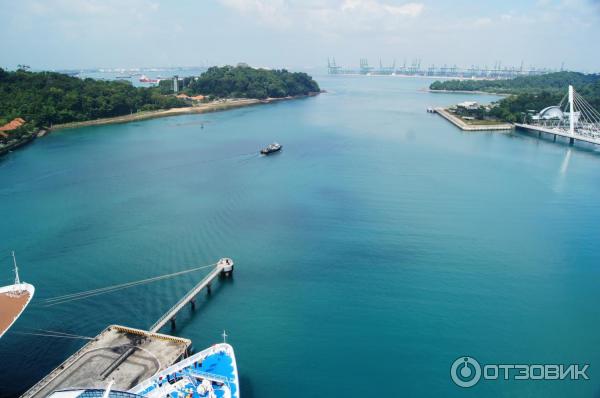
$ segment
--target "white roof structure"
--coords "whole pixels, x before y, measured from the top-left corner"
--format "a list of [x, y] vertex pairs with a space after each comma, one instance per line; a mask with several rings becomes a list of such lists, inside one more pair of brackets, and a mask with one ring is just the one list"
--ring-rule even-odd
[[536, 120], [545, 119], [563, 119], [565, 115], [564, 114], [560, 106], [549, 106], [540, 111], [537, 115], [533, 116], [533, 119], [538, 119]]
[[474, 101], [465, 101], [456, 105], [459, 107], [470, 108], [476, 108], [478, 107], [478, 103]]

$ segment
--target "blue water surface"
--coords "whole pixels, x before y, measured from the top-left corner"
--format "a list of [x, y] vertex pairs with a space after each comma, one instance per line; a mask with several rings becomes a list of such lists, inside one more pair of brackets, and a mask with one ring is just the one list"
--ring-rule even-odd
[[[0, 397], [16, 396], [49, 372], [86, 341], [17, 334], [41, 328], [92, 337], [111, 323], [146, 329], [203, 276], [202, 272], [46, 308], [40, 305], [45, 298], [137, 280], [215, 262], [225, 256], [236, 261], [234, 278], [215, 284], [211, 297], [200, 297], [194, 315], [188, 307], [178, 316], [175, 334], [192, 339], [197, 350], [218, 342], [225, 328], [236, 351], [242, 397], [455, 397], [597, 397], [600, 392], [600, 153], [598, 149], [519, 133], [465, 133], [424, 109], [469, 100], [488, 102], [497, 99], [488, 95], [434, 94], [423, 91], [431, 81], [396, 77], [317, 77], [327, 93], [317, 97], [216, 113], [183, 116], [116, 125], [59, 131], [0, 160], [0, 280], [11, 282], [10, 250], [16, 250], [23, 279], [36, 285], [36, 298], [11, 331], [0, 340]], [[450, 377], [450, 365], [460, 355], [469, 355], [484, 363], [589, 363], [589, 381], [482, 381], [468, 390], [455, 386]], [[283, 152], [267, 157], [257, 156], [258, 149], [274, 140], [283, 144]]]

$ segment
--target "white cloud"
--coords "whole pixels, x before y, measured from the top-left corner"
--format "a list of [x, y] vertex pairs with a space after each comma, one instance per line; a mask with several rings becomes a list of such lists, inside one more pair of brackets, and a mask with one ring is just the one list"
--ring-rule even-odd
[[424, 5], [421, 3], [406, 3], [398, 6], [389, 4], [376, 0], [345, 0], [340, 9], [344, 12], [356, 12], [365, 13], [368, 15], [379, 17], [385, 16], [386, 14], [398, 16], [417, 17], [423, 11]]
[[282, 0], [221, 0], [221, 3], [239, 13], [246, 15], [250, 14], [257, 17], [263, 23], [274, 26], [285, 27], [290, 26], [289, 14], [291, 10], [286, 2]]
[[482, 17], [474, 20], [473, 23], [475, 27], [483, 27], [492, 25], [493, 22], [491, 18], [487, 17]]
[[335, 30], [339, 34], [349, 31], [362, 31], [380, 28], [387, 30], [398, 24], [400, 19], [416, 18], [424, 11], [423, 3], [410, 2], [397, 5], [380, 0], [327, 0], [323, 1], [307, 0], [219, 0], [222, 4], [239, 13], [256, 17], [259, 22], [271, 26], [283, 28], [302, 27], [323, 33], [331, 33]]
[[23, 0], [28, 10], [37, 15], [44, 15], [58, 17], [62, 16], [67, 17], [95, 18], [110, 17], [150, 11], [157, 12], [160, 6], [156, 1], [142, 0], [131, 0], [126, 3], [116, 0], [51, 0], [45, 1], [37, 0], [31, 1]]
[[[558, 67], [564, 58], [569, 68], [581, 65], [588, 69], [598, 69], [598, 59], [581, 48], [595, 48], [600, 25], [600, 0], [533, 0], [529, 2], [508, 2], [488, 5], [486, 1], [477, 6], [449, 0], [197, 0], [177, 3], [167, 0], [0, 0], [0, 14], [11, 16], [0, 27], [0, 35], [11, 40], [0, 40], [0, 53], [9, 54], [20, 63], [38, 64], [107, 66], [205, 63], [207, 59], [216, 63], [244, 60], [257, 65], [296, 65], [319, 64], [329, 55], [335, 55], [340, 64], [356, 63], [356, 57], [383, 58], [384, 64], [403, 59], [423, 58], [423, 63], [492, 64], [501, 58], [505, 64], [532, 64]], [[557, 51], [552, 52], [534, 44], [543, 42], [552, 36]], [[485, 48], [494, 47], [494, 52], [473, 52], [473, 48]], [[514, 47], [515, 42], [528, 44]], [[193, 51], [178, 51], [181, 47]]]

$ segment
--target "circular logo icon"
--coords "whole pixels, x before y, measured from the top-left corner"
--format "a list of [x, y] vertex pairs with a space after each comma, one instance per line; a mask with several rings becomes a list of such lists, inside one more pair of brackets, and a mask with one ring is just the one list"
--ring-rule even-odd
[[464, 357], [460, 357], [454, 361], [451, 367], [451, 378], [455, 384], [461, 387], [466, 388], [474, 386], [481, 379], [481, 367], [477, 360], [471, 357], [465, 356]]

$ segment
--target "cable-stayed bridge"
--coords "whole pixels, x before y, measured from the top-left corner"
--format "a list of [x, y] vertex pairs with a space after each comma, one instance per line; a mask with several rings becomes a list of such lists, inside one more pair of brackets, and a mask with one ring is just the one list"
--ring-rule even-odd
[[556, 141], [556, 136], [568, 137], [571, 144], [577, 140], [600, 145], [600, 113], [595, 109], [578, 93], [570, 85], [568, 91], [559, 104], [545, 108], [536, 115], [532, 119], [529, 123], [515, 123], [516, 126], [533, 132], [553, 134]]

